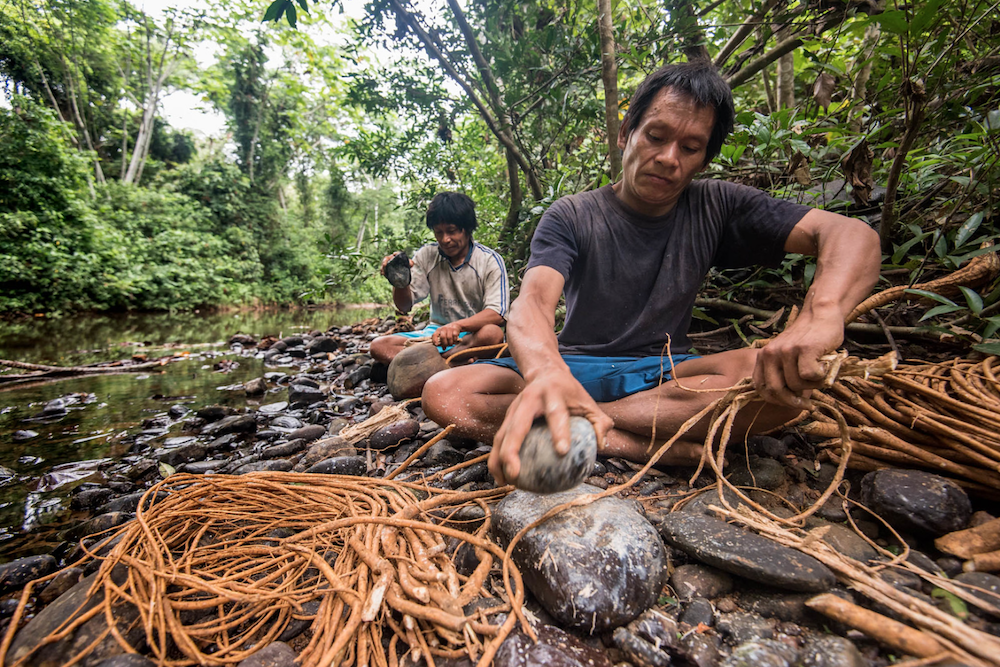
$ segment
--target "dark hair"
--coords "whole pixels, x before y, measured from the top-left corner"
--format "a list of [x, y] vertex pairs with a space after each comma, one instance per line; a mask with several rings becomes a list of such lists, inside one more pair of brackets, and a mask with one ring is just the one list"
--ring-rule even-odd
[[471, 234], [478, 226], [475, 213], [475, 202], [466, 195], [454, 192], [441, 192], [434, 197], [428, 207], [426, 214], [426, 226], [432, 230], [437, 224], [452, 224]]
[[717, 156], [723, 143], [733, 128], [735, 112], [731, 89], [712, 64], [706, 61], [668, 64], [645, 78], [631, 98], [629, 107], [622, 121], [622, 130], [627, 136], [634, 130], [658, 93], [663, 89], [670, 88], [691, 98], [701, 106], [713, 108], [715, 112], [715, 121], [706, 150], [706, 165]]

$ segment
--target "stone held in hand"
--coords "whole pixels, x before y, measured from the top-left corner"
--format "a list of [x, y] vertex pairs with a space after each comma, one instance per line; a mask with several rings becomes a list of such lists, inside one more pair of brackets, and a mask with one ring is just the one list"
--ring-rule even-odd
[[555, 493], [570, 489], [581, 483], [593, 470], [597, 453], [597, 437], [592, 424], [585, 417], [571, 416], [570, 421], [570, 451], [564, 456], [556, 452], [549, 429], [544, 417], [537, 418], [523, 442], [519, 453], [521, 464], [520, 471], [514, 483], [520, 489], [536, 493]]
[[390, 364], [387, 375], [387, 382], [388, 388], [393, 397], [397, 399], [419, 397], [426, 381], [433, 375], [449, 367], [433, 344], [429, 343], [408, 346], [397, 354]]
[[411, 281], [410, 262], [409, 258], [405, 252], [400, 252], [385, 265], [385, 275], [392, 286], [400, 289], [408, 286]]

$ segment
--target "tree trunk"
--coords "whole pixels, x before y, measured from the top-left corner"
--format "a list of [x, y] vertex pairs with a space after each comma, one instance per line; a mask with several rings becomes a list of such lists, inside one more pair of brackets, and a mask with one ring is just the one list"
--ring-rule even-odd
[[882, 252], [892, 252], [892, 236], [898, 214], [895, 208], [895, 202], [900, 176], [908, 153], [918, 133], [924, 117], [926, 97], [926, 92], [922, 81], [904, 81], [903, 92], [905, 99], [906, 121], [905, 130], [888, 175], [879, 229], [880, 241]]
[[[777, 108], [782, 109], [795, 107], [794, 74], [794, 53], [790, 52], [783, 55], [777, 60], [776, 87]], [[775, 26], [776, 30], [775, 34], [779, 43], [789, 38], [792, 34], [790, 27], [786, 24], [779, 26]]]
[[872, 69], [872, 59], [881, 34], [879, 23], [873, 22], [866, 28], [858, 57], [853, 64], [854, 81], [851, 90], [852, 107], [849, 125], [852, 132], [859, 132], [861, 129], [867, 85]]
[[621, 157], [617, 142], [620, 124], [618, 102], [616, 47], [613, 30], [611, 0], [598, 0], [599, 21], [598, 21], [601, 45], [602, 78], [605, 95], [605, 110], [610, 178], [612, 182], [616, 181], [621, 170]]
[[518, 165], [516, 160], [509, 150], [504, 148], [506, 159], [510, 198], [508, 209], [503, 228], [500, 237], [504, 245], [510, 246], [513, 242], [513, 236], [519, 225], [519, 216], [523, 194], [520, 182]]

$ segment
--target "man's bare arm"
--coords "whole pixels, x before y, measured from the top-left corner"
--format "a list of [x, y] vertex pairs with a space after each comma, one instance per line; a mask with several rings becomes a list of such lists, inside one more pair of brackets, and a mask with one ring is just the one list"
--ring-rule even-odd
[[498, 313], [490, 308], [486, 308], [473, 316], [452, 322], [442, 326], [436, 330], [431, 340], [437, 345], [447, 347], [457, 343], [462, 332], [474, 333], [489, 325], [503, 326], [504, 318]]
[[786, 240], [785, 251], [817, 256], [817, 270], [798, 317], [785, 331], [764, 347], [759, 356], [753, 377], [757, 390], [766, 400], [794, 407], [807, 407], [803, 392], [819, 386], [825, 373], [818, 359], [837, 348], [843, 342], [844, 320], [848, 313], [868, 295], [878, 279], [881, 257], [877, 233], [862, 221], [813, 208], [793, 229]]
[[584, 416], [594, 423], [599, 442], [603, 443], [606, 433], [614, 425], [570, 373], [559, 352], [554, 329], [554, 315], [564, 284], [562, 274], [548, 267], [540, 266], [529, 270], [523, 279], [519, 296], [512, 305], [507, 329], [508, 341], [526, 385], [508, 409], [504, 421], [495, 437], [489, 464], [494, 477], [501, 483], [516, 479], [520, 469], [519, 449], [535, 418], [545, 415], [557, 451], [565, 455], [569, 450], [570, 440], [569, 418], [571, 414]]

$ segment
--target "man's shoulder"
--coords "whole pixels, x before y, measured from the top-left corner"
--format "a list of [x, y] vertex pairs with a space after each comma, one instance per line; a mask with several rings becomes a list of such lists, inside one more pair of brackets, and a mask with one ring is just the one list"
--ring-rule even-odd
[[476, 266], [483, 266], [504, 268], [504, 262], [503, 258], [499, 252], [479, 242], [473, 242], [473, 253], [470, 262]]

